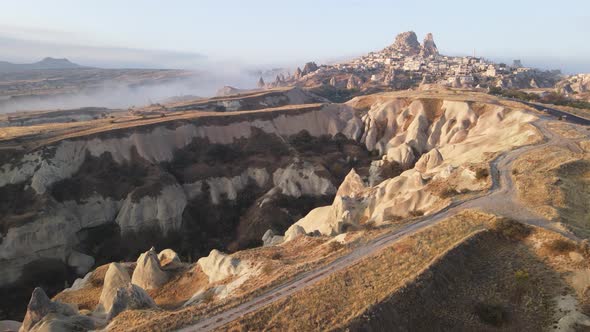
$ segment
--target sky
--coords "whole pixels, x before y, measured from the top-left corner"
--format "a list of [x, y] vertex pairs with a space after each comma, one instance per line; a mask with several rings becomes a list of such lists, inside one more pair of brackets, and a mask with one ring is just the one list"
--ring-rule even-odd
[[203, 63], [265, 65], [291, 65], [312, 60], [326, 62], [357, 56], [373, 50], [379, 50], [392, 43], [397, 33], [412, 30], [422, 39], [427, 32], [432, 32], [440, 52], [451, 55], [473, 54], [499, 60], [522, 59], [524, 64], [563, 69], [567, 72], [590, 71], [590, 44], [587, 40], [590, 29], [590, 0], [499, 0], [482, 2], [463, 0], [431, 1], [363, 0], [301, 0], [297, 1], [261, 0], [167, 0], [107, 0], [95, 1], [51, 0], [2, 1], [0, 7], [0, 60], [23, 62], [35, 61], [46, 56], [66, 57], [86, 65], [100, 65], [108, 67], [197, 67]]

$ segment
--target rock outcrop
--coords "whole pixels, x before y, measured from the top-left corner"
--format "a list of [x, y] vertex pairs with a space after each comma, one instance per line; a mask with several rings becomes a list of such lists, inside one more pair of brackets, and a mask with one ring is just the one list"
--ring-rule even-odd
[[47, 315], [52, 314], [66, 317], [78, 315], [78, 311], [69, 305], [55, 301], [50, 300], [41, 288], [37, 287], [34, 290], [27, 308], [27, 312], [20, 328], [18, 332], [26, 332], [31, 331], [37, 328], [37, 324]]
[[[160, 165], [175, 162], [177, 154], [198, 139], [220, 147], [253, 138], [257, 130], [271, 137], [288, 137], [305, 130], [313, 137], [342, 133], [346, 138], [358, 141], [363, 129], [362, 120], [349, 108], [336, 105], [306, 107], [294, 113], [288, 111], [256, 115], [252, 119], [238, 118], [208, 123], [175, 122], [138, 129], [130, 129], [116, 133], [100, 133], [94, 136], [63, 140], [4, 162], [0, 167], [0, 196], [11, 197], [12, 186], [21, 186], [29, 188], [26, 192], [34, 200], [46, 197], [50, 202], [38, 203], [43, 212], [30, 217], [30, 222], [13, 224], [0, 235], [0, 259], [3, 265], [3, 272], [0, 276], [0, 285], [6, 285], [18, 280], [24, 266], [38, 259], [42, 251], [42, 257], [53, 258], [66, 262], [73, 248], [80, 247], [80, 234], [113, 224], [124, 235], [157, 229], [162, 235], [179, 231], [189, 201], [199, 199], [202, 193], [208, 192], [214, 204], [223, 198], [235, 199], [242, 189], [251, 183], [265, 189], [271, 186], [270, 179], [278, 179], [276, 184], [284, 192], [296, 195], [304, 195], [308, 193], [333, 194], [336, 189], [325, 176], [319, 176], [316, 170], [303, 170], [303, 176], [298, 178], [299, 166], [285, 166], [275, 175], [276, 169], [250, 168], [263, 170], [243, 174], [235, 184], [231, 175], [220, 178], [214, 176], [193, 182], [178, 183], [182, 170], [177, 178], [146, 165]], [[71, 184], [80, 191], [60, 202], [51, 197], [56, 189]], [[115, 175], [125, 180], [130, 173], [140, 185], [124, 187], [112, 179]], [[108, 160], [109, 177], [93, 178], [93, 175], [80, 172], [103, 172], [100, 164]], [[95, 183], [106, 183], [103, 195], [92, 190]], [[6, 210], [3, 214], [17, 213]], [[147, 181], [149, 185], [139, 186]]]
[[170, 249], [163, 249], [157, 256], [161, 266], [165, 266], [169, 264], [177, 264], [181, 263], [181, 261], [178, 255], [174, 250]]
[[257, 83], [257, 87], [260, 89], [265, 88], [266, 86], [266, 85], [262, 77], [260, 77]]
[[356, 172], [353, 168], [348, 174], [338, 189], [336, 196], [342, 196], [355, 197], [363, 192], [366, 188], [364, 183], [360, 176]]
[[263, 244], [263, 246], [270, 246], [277, 245], [283, 242], [284, 241], [284, 237], [282, 236], [276, 235], [273, 231], [269, 229], [264, 234], [262, 238]]
[[162, 270], [158, 256], [158, 255], [153, 247], [146, 252], [141, 254], [138, 259], [131, 280], [132, 283], [146, 290], [156, 289], [160, 287], [168, 281], [168, 274]]
[[73, 267], [78, 275], [85, 275], [93, 266], [95, 262], [94, 258], [90, 256], [80, 253], [76, 251], [72, 251], [67, 260], [67, 264], [71, 267]]
[[306, 231], [305, 230], [302, 226], [295, 224], [294, 224], [285, 232], [284, 239], [285, 242], [288, 242], [298, 237], [299, 236], [306, 235]]
[[337, 81], [335, 77], [332, 77], [329, 82], [329, 85], [333, 87], [336, 87], [337, 85]]
[[208, 277], [211, 283], [223, 280], [231, 276], [239, 275], [243, 268], [239, 259], [234, 258], [215, 249], [213, 249], [207, 257], [200, 258], [197, 263]]
[[437, 148], [435, 148], [420, 157], [420, 159], [416, 163], [414, 167], [417, 170], [424, 173], [429, 170], [433, 169], [438, 166], [443, 162], [443, 158], [440, 152]]
[[309, 62], [305, 64], [303, 69], [302, 74], [305, 75], [309, 74], [318, 70], [318, 67], [315, 62]]
[[425, 57], [437, 55], [439, 54], [437, 47], [434, 41], [434, 39], [432, 33], [428, 33], [425, 38], [422, 46], [421, 55]]
[[409, 32], [404, 32], [397, 35], [394, 43], [391, 47], [395, 50], [406, 56], [416, 55], [420, 54], [421, 50], [421, 46], [417, 38], [416, 34], [412, 31], [407, 31]]
[[104, 278], [103, 286], [99, 300], [99, 303], [96, 311], [105, 313], [105, 314], [111, 311], [114, 299], [118, 289], [126, 287], [131, 283], [131, 279], [127, 270], [121, 263], [111, 263], [109, 266]]
[[179, 229], [182, 221], [182, 213], [187, 203], [187, 199], [183, 188], [176, 184], [163, 187], [158, 194], [143, 196], [138, 200], [136, 199], [137, 193], [132, 191], [125, 200], [117, 216], [116, 221], [120, 227], [122, 232], [138, 231], [148, 228], [153, 228], [161, 231], [164, 233]]
[[157, 307], [153, 300], [144, 289], [134, 284], [128, 284], [127, 286], [118, 288], [112, 302], [111, 310], [108, 311], [107, 318], [109, 321], [125, 310], [138, 309], [149, 309]]
[[358, 89], [360, 88], [362, 84], [361, 79], [354, 75], [351, 75], [348, 80], [347, 83], [346, 88], [350, 90]]
[[302, 163], [294, 163], [283, 169], [277, 169], [273, 174], [273, 182], [276, 188], [279, 188], [282, 194], [293, 197], [301, 197], [302, 195], [317, 196], [329, 195], [335, 193], [336, 189], [334, 185], [329, 180], [318, 175], [318, 171], [322, 171], [322, 165], [312, 165], [306, 161]]

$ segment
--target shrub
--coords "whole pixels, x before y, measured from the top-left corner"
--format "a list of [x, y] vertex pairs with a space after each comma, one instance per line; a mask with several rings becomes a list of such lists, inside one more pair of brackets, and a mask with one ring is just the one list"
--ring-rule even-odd
[[531, 233], [530, 228], [518, 222], [511, 219], [505, 218], [498, 218], [492, 225], [491, 229], [499, 235], [505, 238], [513, 240], [520, 240], [525, 238]]
[[481, 321], [485, 323], [496, 327], [500, 327], [508, 322], [508, 313], [505, 308], [500, 305], [494, 304], [478, 303], [475, 307], [475, 313]]
[[367, 230], [373, 230], [377, 228], [376, 224], [374, 220], [364, 223], [363, 227]]
[[530, 276], [527, 270], [517, 270], [514, 275], [515, 279], [517, 282], [518, 283], [524, 283], [528, 281]]
[[343, 244], [337, 241], [333, 241], [328, 244], [328, 252], [335, 252], [340, 250], [345, 247], [344, 246]]
[[409, 215], [413, 217], [419, 217], [424, 215], [424, 212], [420, 210], [414, 210], [409, 212]]
[[262, 273], [267, 275], [271, 274], [274, 270], [274, 268], [269, 264], [265, 264], [262, 269]]
[[476, 170], [476, 175], [475, 175], [477, 180], [481, 180], [488, 177], [489, 176], [489, 172], [487, 168], [480, 168]]
[[457, 195], [460, 193], [453, 187], [448, 187], [444, 189], [439, 193], [439, 197], [443, 198], [449, 198]]
[[282, 253], [277, 251], [273, 253], [270, 258], [273, 260], [277, 260], [282, 258]]
[[556, 255], [560, 255], [568, 253], [577, 249], [576, 245], [570, 241], [563, 239], [557, 239], [547, 243], [543, 244], [543, 247], [549, 251], [551, 253]]

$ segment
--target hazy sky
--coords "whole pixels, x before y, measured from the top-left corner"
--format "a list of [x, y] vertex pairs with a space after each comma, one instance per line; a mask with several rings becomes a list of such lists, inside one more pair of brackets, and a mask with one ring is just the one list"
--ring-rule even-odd
[[[312, 60], [338, 59], [380, 49], [391, 43], [398, 32], [415, 30], [421, 40], [426, 32], [432, 32], [441, 52], [448, 54], [476, 54], [494, 58], [522, 58], [525, 63], [544, 64], [575, 70], [590, 71], [590, 0], [499, 0], [482, 2], [469, 0], [424, 1], [346, 0], [301, 0], [297, 1], [259, 0], [195, 0], [191, 1], [119, 0], [82, 1], [78, 0], [3, 1], [0, 13], [0, 59], [30, 61], [47, 52], [57, 53], [42, 56], [63, 56], [64, 49], [74, 53], [71, 57], [92, 62], [92, 53], [116, 64], [117, 57], [127, 57], [118, 63], [133, 63], [133, 52], [121, 52], [126, 48], [146, 50], [158, 50], [157, 54], [178, 54], [184, 60], [197, 53], [216, 61], [236, 61], [258, 64], [289, 64]], [[153, 65], [175, 66], [157, 57], [152, 59]], [[90, 46], [93, 51], [73, 50], [71, 46]], [[138, 62], [138, 66], [147, 63], [148, 59]]]

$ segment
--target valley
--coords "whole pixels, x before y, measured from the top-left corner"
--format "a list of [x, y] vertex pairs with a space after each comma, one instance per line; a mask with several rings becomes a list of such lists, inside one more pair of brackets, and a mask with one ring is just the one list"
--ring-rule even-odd
[[[572, 105], [581, 105], [587, 78], [523, 67], [519, 60], [509, 67], [479, 58], [440, 55], [431, 33], [420, 44], [412, 31], [398, 35], [391, 47], [339, 64], [319, 66], [312, 62], [285, 76], [278, 68], [276, 81], [266, 84], [261, 77], [257, 89], [222, 88], [214, 98], [183, 95], [162, 102], [132, 107], [79, 107], [0, 114], [0, 330], [37, 331], [360, 331], [409, 330], [512, 331], [516, 330], [581, 331], [590, 328], [590, 256], [588, 210], [590, 175], [590, 122], [582, 109], [570, 113], [566, 107], [534, 102], [555, 93]], [[21, 86], [28, 93], [45, 94], [45, 79], [57, 82], [59, 89], [85, 89], [113, 73], [69, 63], [66, 59], [50, 59], [26, 68], [27, 74], [39, 73], [40, 82]], [[125, 70], [113, 74], [131, 84], [148, 85], [193, 75], [181, 70]], [[43, 76], [72, 70], [81, 77], [62, 81]], [[69, 68], [36, 68], [55, 64]], [[24, 75], [22, 68], [8, 75]], [[9, 82], [9, 89], [21, 88]]]

